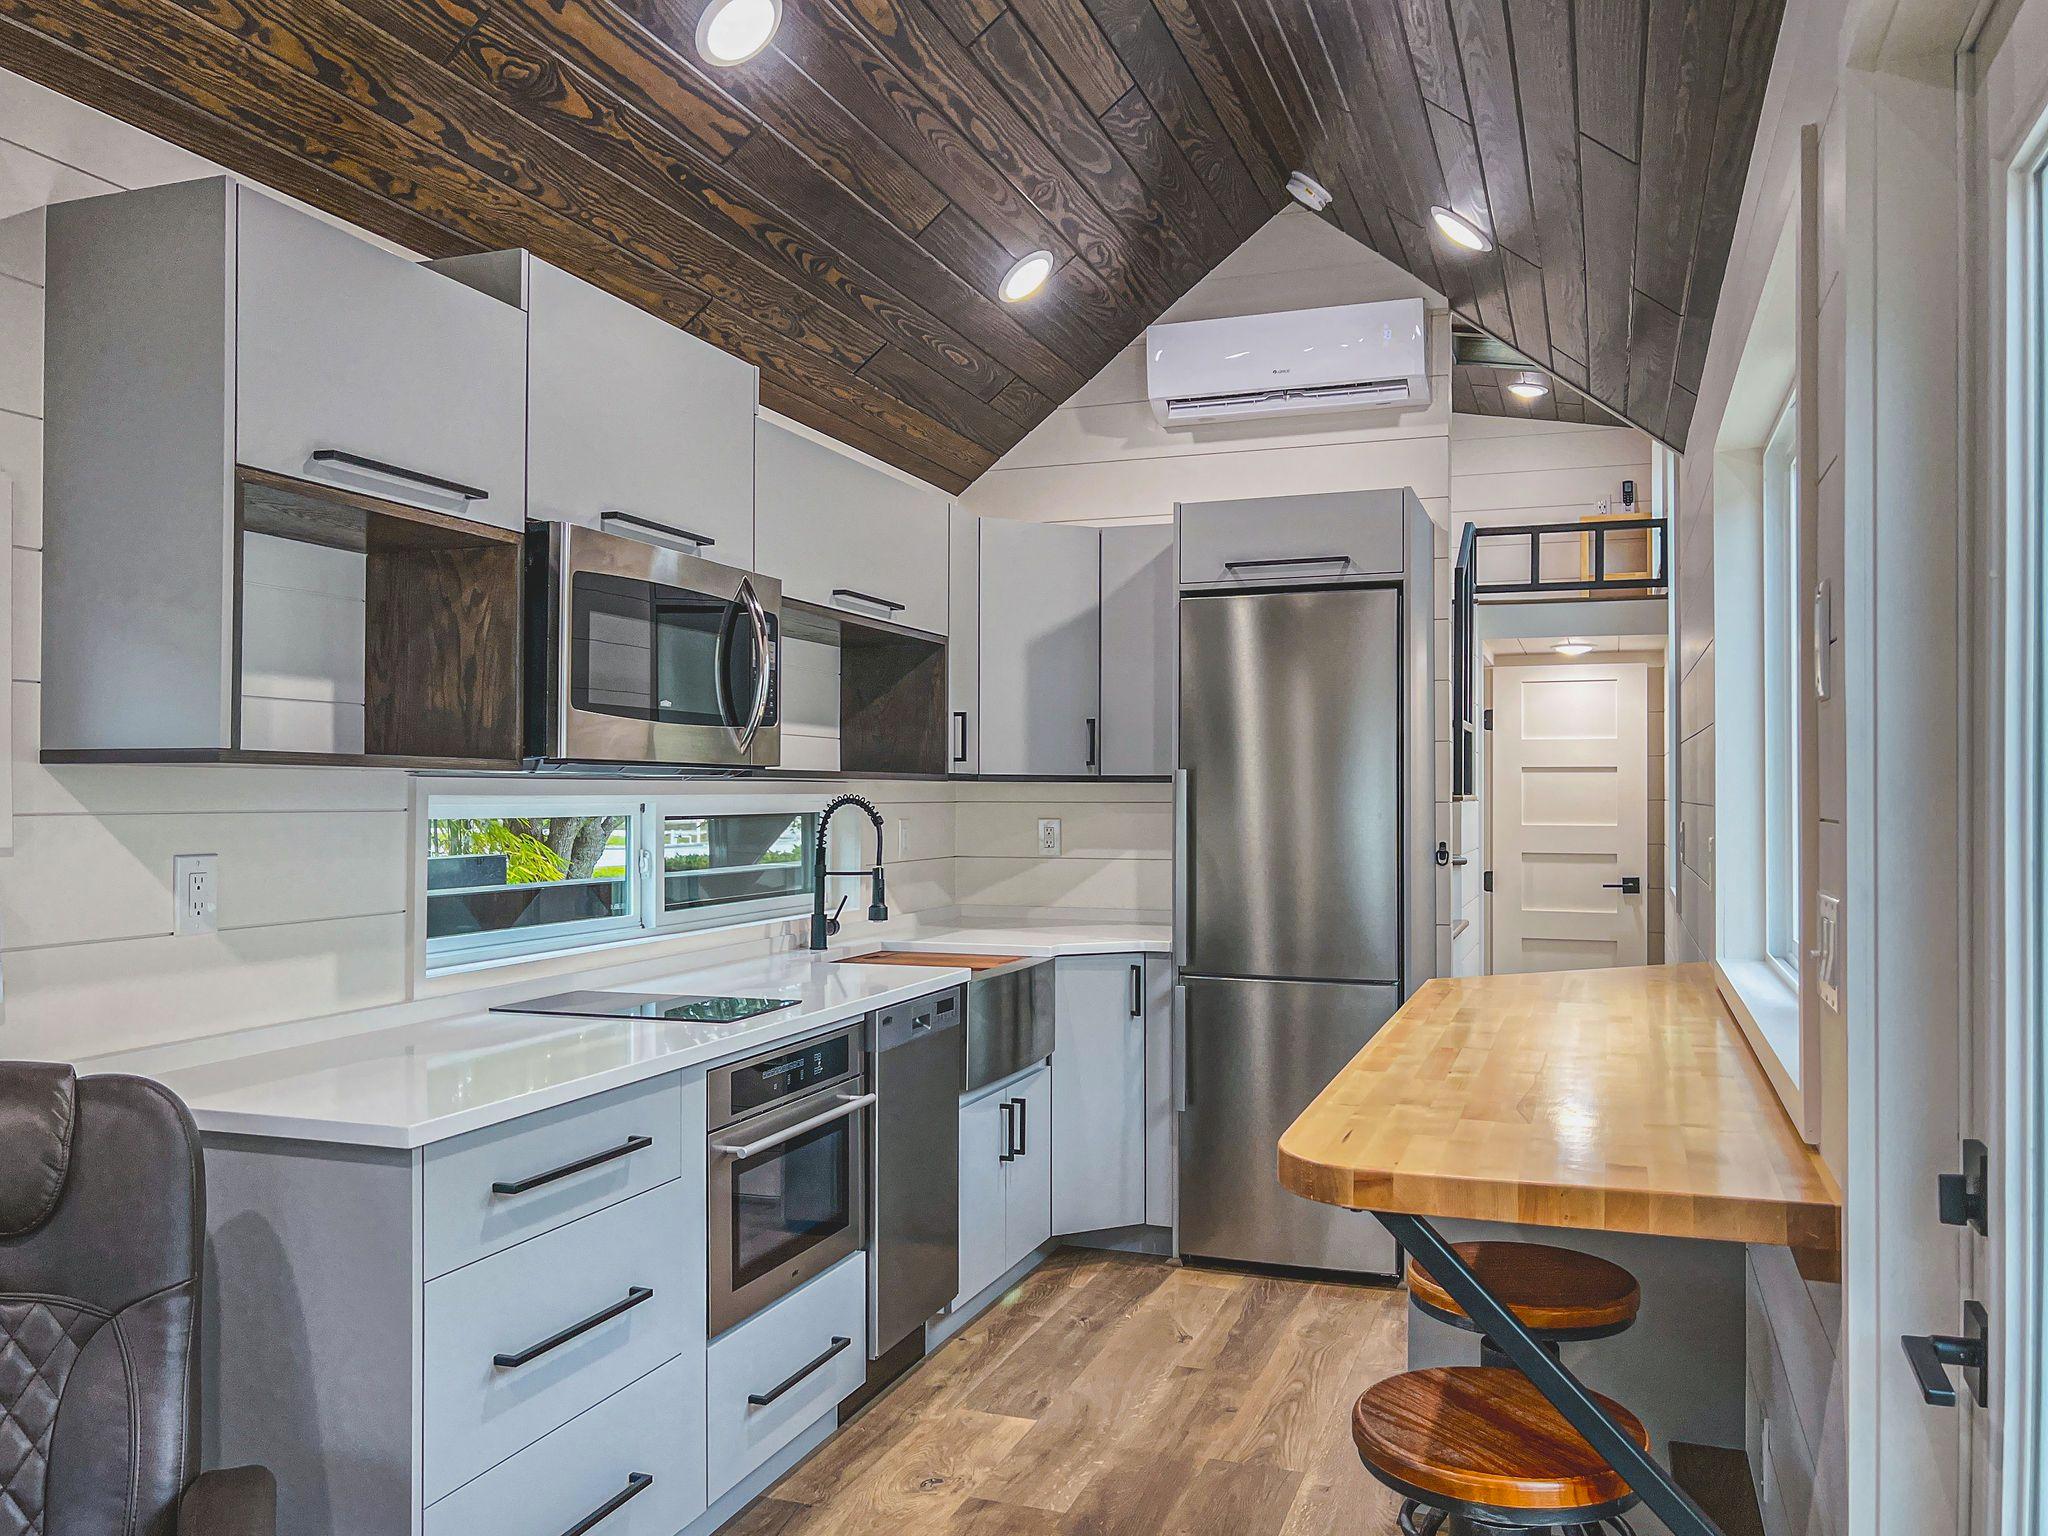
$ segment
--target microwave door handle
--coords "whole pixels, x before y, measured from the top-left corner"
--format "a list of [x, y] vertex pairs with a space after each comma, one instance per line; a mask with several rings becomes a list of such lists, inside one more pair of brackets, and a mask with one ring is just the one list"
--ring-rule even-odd
[[712, 1143], [712, 1150], [739, 1161], [748, 1160], [829, 1123], [852, 1116], [876, 1102], [877, 1097], [873, 1092], [855, 1095], [844, 1095], [837, 1106], [756, 1141], [743, 1144]]
[[743, 577], [738, 590], [738, 598], [745, 607], [754, 635], [758, 668], [757, 684], [751, 714], [739, 737], [738, 746], [742, 752], [749, 751], [765, 719], [772, 692], [775, 665], [770, 628], [765, 612], [749, 580]]
[[713, 668], [714, 688], [720, 721], [728, 728], [737, 732], [740, 728], [731, 690], [728, 666], [728, 659], [735, 619], [732, 611], [729, 607], [715, 630]]

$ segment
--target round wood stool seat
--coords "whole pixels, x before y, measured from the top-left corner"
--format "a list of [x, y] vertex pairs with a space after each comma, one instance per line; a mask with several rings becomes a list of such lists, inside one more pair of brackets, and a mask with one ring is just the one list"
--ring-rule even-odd
[[[1600, 1524], [1618, 1518], [1636, 1499], [1624, 1481], [1522, 1374], [1507, 1368], [1455, 1366], [1405, 1372], [1377, 1383], [1358, 1399], [1352, 1415], [1353, 1439], [1364, 1465], [1381, 1481], [1421, 1505], [1479, 1525], [1531, 1528]], [[1647, 1450], [1648, 1432], [1634, 1415], [1602, 1395], [1600, 1403], [1630, 1437]]]
[[[1626, 1268], [1588, 1253], [1542, 1244], [1507, 1241], [1455, 1243], [1454, 1249], [1481, 1282], [1525, 1328], [1540, 1338], [1565, 1341], [1598, 1337], [1622, 1331], [1635, 1321], [1642, 1300], [1638, 1283]], [[1406, 1272], [1412, 1300], [1421, 1310], [1457, 1327], [1478, 1331], [1453, 1298], [1411, 1256]]]

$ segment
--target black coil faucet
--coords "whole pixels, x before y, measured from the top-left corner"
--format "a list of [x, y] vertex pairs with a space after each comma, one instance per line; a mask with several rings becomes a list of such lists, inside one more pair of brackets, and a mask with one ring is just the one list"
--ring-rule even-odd
[[[883, 863], [883, 818], [877, 807], [865, 798], [854, 794], [845, 794], [830, 800], [819, 815], [813, 858], [814, 907], [811, 922], [809, 948], [823, 951], [840, 926], [836, 913], [827, 916], [825, 886], [829, 877], [869, 875], [871, 882], [871, 900], [867, 915], [874, 922], [886, 921], [889, 915], [885, 900], [885, 881]], [[877, 845], [875, 862], [871, 869], [834, 871], [828, 868], [827, 850], [829, 827], [834, 813], [849, 805], [863, 810], [874, 825]]]

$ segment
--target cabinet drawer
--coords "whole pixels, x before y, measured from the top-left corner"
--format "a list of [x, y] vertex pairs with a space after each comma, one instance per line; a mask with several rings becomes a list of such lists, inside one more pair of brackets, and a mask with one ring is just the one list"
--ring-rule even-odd
[[1343, 580], [1404, 570], [1404, 493], [1397, 490], [1288, 496], [1183, 504], [1178, 513], [1180, 580], [1185, 585]]
[[561, 1536], [609, 1505], [612, 1511], [592, 1530], [599, 1536], [673, 1536], [706, 1509], [702, 1432], [702, 1377], [687, 1355], [653, 1371], [425, 1510], [424, 1536], [474, 1536], [483, 1531], [505, 1536]]
[[[386, 498], [518, 530], [525, 518], [525, 316], [517, 309], [246, 188], [238, 196], [236, 323], [237, 462], [288, 476], [339, 483]], [[361, 464], [314, 454], [344, 454], [398, 471], [366, 471]]]
[[680, 1077], [670, 1075], [506, 1123], [428, 1148], [424, 1169], [424, 1243], [427, 1274], [432, 1278], [676, 1178], [682, 1169], [683, 1112]]
[[713, 1341], [708, 1350], [706, 1395], [709, 1497], [714, 1501], [862, 1384], [866, 1370], [867, 1259], [864, 1253], [849, 1258]]
[[686, 1264], [702, 1264], [703, 1230], [689, 1221], [683, 1181], [677, 1180], [427, 1283], [425, 1290], [424, 1385], [424, 1483], [428, 1501], [440, 1498], [672, 1357], [692, 1338], [692, 1306], [701, 1307], [701, 1288], [688, 1283]]

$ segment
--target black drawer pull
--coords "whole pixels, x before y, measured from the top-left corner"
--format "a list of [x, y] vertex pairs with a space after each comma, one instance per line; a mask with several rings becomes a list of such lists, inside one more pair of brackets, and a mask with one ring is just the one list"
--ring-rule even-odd
[[600, 513], [600, 523], [606, 525], [617, 523], [689, 542], [700, 550], [716, 545], [716, 539], [676, 525], [661, 522], [619, 509], [610, 509]]
[[750, 1405], [760, 1407], [770, 1405], [849, 1347], [852, 1341], [848, 1337], [834, 1336], [828, 1348], [815, 1358], [764, 1394], [749, 1394], [747, 1401]]
[[336, 449], [319, 449], [310, 454], [311, 462], [338, 465], [346, 468], [408, 482], [455, 496], [463, 500], [476, 502], [487, 500], [489, 493], [485, 490], [436, 476]]
[[907, 605], [885, 598], [851, 589], [839, 588], [832, 591], [833, 597], [853, 600], [885, 610], [893, 614], [905, 611]]
[[651, 1137], [634, 1135], [619, 1146], [590, 1155], [559, 1167], [518, 1180], [494, 1182], [491, 1188], [495, 1196], [516, 1196], [648, 1148], [654, 1143]]
[[1347, 567], [1352, 563], [1349, 555], [1333, 554], [1295, 557], [1282, 557], [1232, 560], [1223, 562], [1225, 570], [1261, 569], [1303, 565], [1331, 565]]
[[649, 1474], [637, 1472], [630, 1474], [625, 1488], [563, 1532], [561, 1536], [584, 1536], [653, 1484], [654, 1478]]
[[515, 1353], [500, 1353], [494, 1356], [494, 1364], [499, 1368], [512, 1369], [521, 1367], [651, 1299], [655, 1292], [650, 1288], [636, 1286], [621, 1300], [543, 1340]]

